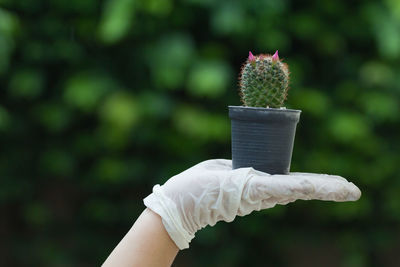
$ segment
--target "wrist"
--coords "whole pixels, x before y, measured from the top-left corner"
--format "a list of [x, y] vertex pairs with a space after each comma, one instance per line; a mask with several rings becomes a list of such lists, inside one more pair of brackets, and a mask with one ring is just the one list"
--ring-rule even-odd
[[143, 200], [146, 207], [161, 217], [162, 223], [166, 231], [179, 249], [185, 249], [189, 247], [190, 241], [194, 238], [194, 234], [185, 229], [183, 225], [183, 221], [174, 202], [170, 199], [163, 193], [162, 189], [159, 185], [155, 185], [153, 189], [153, 193], [151, 194]]

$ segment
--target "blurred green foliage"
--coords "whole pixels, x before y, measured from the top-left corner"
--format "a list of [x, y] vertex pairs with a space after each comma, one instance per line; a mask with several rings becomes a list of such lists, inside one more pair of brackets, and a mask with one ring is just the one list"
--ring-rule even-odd
[[142, 199], [150, 193], [152, 186], [201, 161], [211, 158], [230, 158], [230, 129], [226, 105], [239, 105], [236, 76], [250, 49], [255, 53], [271, 53], [277, 49], [290, 67], [292, 80], [287, 107], [304, 110], [298, 127], [291, 170], [342, 175], [357, 184], [363, 192], [362, 198], [356, 203], [299, 202], [256, 213], [229, 224], [221, 223], [199, 232], [190, 249], [180, 252], [175, 266], [398, 266], [400, 243], [399, 110], [400, 82], [400, 1], [359, 0], [349, 1], [315, 0], [300, 1], [278, 0], [219, 1], [213, 0], [78, 0], [28, 1], [0, 0], [0, 15], [0, 261], [0, 266], [99, 266], [143, 210]]

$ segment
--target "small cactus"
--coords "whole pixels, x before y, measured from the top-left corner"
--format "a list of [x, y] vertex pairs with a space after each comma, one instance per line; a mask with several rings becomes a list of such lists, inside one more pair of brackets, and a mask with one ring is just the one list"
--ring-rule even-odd
[[281, 108], [287, 96], [289, 81], [289, 75], [288, 66], [279, 59], [278, 52], [277, 50], [274, 55], [265, 55], [263, 54], [254, 56], [250, 51], [249, 56], [242, 68], [239, 79], [240, 83], [240, 93], [242, 102], [245, 106], [256, 107], [260, 107]]

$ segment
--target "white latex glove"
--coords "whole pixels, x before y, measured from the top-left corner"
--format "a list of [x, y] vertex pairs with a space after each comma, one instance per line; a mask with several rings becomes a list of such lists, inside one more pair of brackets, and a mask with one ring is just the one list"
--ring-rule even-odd
[[360, 198], [361, 192], [354, 184], [339, 176], [305, 173], [292, 173], [288, 175], [271, 175], [257, 171], [252, 168], [244, 168], [232, 170], [231, 160], [217, 159], [202, 162], [183, 172], [169, 179], [163, 186], [157, 185], [153, 187], [153, 193], [144, 199], [144, 204], [150, 209], [159, 214], [168, 233], [179, 249], [188, 248], [190, 242], [194, 237], [195, 232], [208, 225], [213, 226], [219, 221], [232, 222], [237, 215], [242, 216], [247, 215], [256, 210], [271, 208], [278, 204], [284, 205], [298, 199], [307, 200], [314, 199], [336, 201], [354, 201]]

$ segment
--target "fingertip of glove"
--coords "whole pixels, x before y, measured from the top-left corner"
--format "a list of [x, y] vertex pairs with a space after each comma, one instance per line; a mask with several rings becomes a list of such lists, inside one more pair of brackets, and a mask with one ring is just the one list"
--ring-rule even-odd
[[356, 201], [359, 200], [362, 194], [361, 190], [355, 185], [352, 182], [351, 184], [354, 188], [354, 189], [351, 195], [350, 194], [350, 199], [348, 200], [352, 201]]

